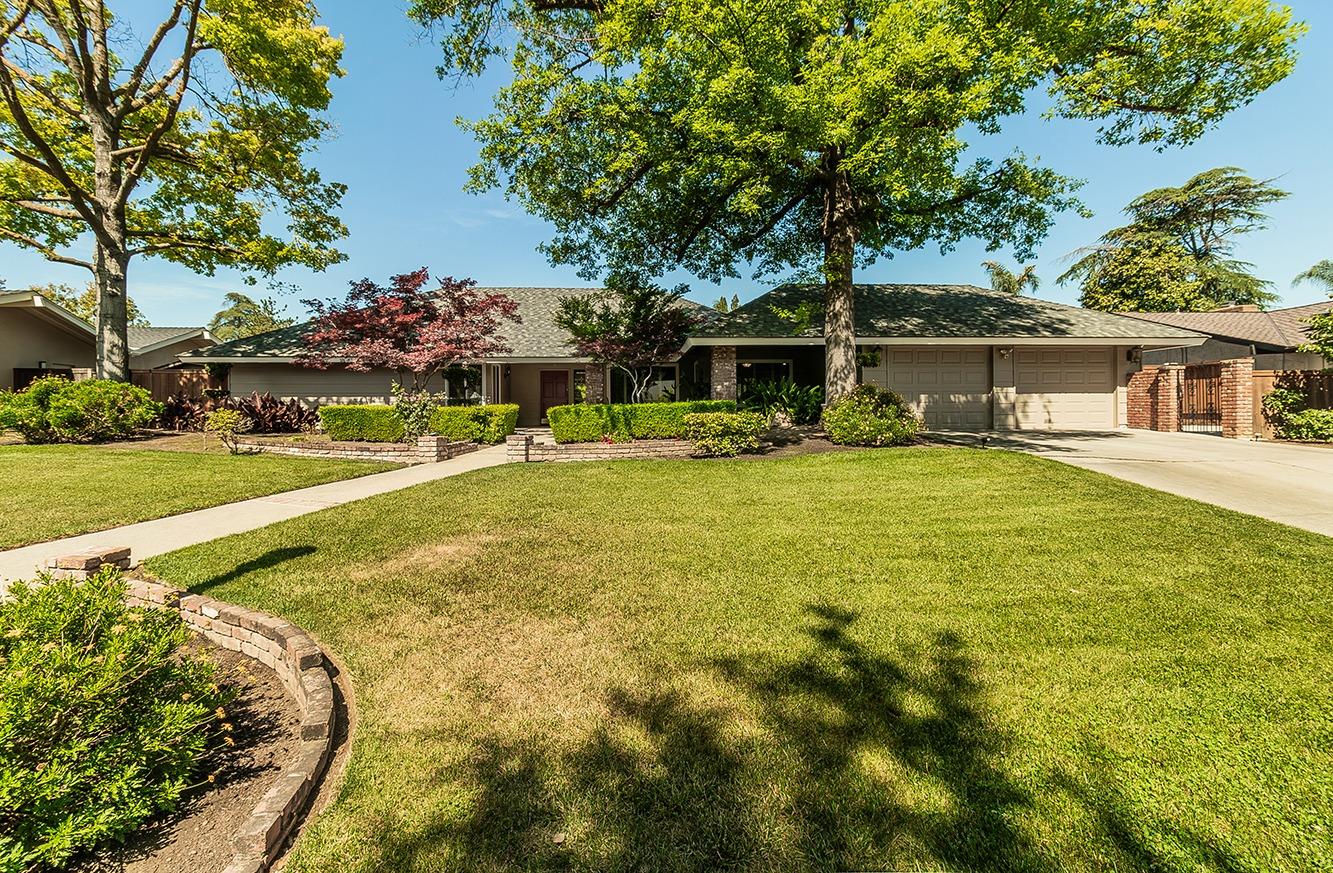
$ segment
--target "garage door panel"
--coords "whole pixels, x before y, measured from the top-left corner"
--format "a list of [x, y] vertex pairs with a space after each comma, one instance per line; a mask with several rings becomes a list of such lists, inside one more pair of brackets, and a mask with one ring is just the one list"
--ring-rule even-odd
[[1018, 349], [1015, 354], [1015, 421], [1018, 429], [1108, 429], [1114, 426], [1115, 392], [1114, 356], [1111, 350], [1103, 347]]
[[[991, 427], [991, 383], [988, 348], [967, 346], [944, 348], [895, 347], [883, 354], [886, 364], [881, 370], [886, 386], [899, 393], [924, 418], [927, 428], [981, 430]], [[872, 381], [871, 373], [866, 373], [866, 381]]]

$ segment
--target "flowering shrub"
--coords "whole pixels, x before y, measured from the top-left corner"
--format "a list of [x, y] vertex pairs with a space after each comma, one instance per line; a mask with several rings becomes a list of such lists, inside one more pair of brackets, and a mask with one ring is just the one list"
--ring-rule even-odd
[[895, 392], [870, 385], [862, 385], [828, 406], [823, 413], [823, 424], [830, 440], [838, 445], [883, 446], [906, 444], [912, 440], [920, 428], [920, 421], [902, 397]]
[[60, 377], [44, 377], [36, 380], [25, 391], [0, 395], [0, 429], [14, 429], [29, 443], [74, 442], [101, 442], [128, 437], [152, 423], [161, 411], [161, 405], [153, 401], [149, 391], [127, 383], [109, 380], [89, 380], [73, 382]]
[[768, 430], [770, 419], [764, 414], [753, 412], [706, 412], [689, 414], [684, 417], [685, 437], [693, 443], [698, 453], [711, 456], [733, 457], [747, 451], [757, 450], [761, 446], [760, 437]]
[[9, 599], [0, 602], [0, 871], [24, 871], [62, 866], [78, 852], [121, 840], [145, 822], [176, 807], [185, 789], [203, 778], [212, 751], [226, 742], [225, 708], [232, 697], [215, 682], [215, 665], [201, 656], [180, 652], [190, 633], [177, 614], [163, 610], [130, 608], [123, 604], [125, 585], [117, 571], [106, 568], [87, 581], [52, 579], [11, 587]]

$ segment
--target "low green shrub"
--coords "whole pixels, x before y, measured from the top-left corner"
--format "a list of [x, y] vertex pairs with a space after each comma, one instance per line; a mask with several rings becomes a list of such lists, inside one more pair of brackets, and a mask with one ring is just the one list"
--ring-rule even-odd
[[239, 454], [238, 440], [241, 435], [251, 430], [253, 426], [253, 422], [237, 409], [218, 409], [207, 414], [203, 430], [217, 435], [230, 454]]
[[1272, 425], [1280, 438], [1288, 440], [1318, 442], [1333, 442], [1333, 410], [1309, 408], [1306, 392], [1287, 388], [1276, 388], [1265, 395], [1262, 403], [1265, 415]]
[[685, 416], [694, 413], [719, 412], [737, 412], [735, 401], [702, 400], [666, 403], [620, 404], [580, 404], [552, 407], [547, 414], [556, 443], [595, 442], [608, 438], [617, 441], [627, 441], [633, 439], [671, 439], [685, 437]]
[[874, 446], [900, 445], [910, 442], [922, 426], [915, 413], [902, 397], [895, 392], [870, 385], [862, 385], [828, 406], [824, 411], [822, 420], [825, 431], [832, 442], [845, 445]]
[[430, 417], [429, 432], [457, 441], [473, 441], [488, 444], [497, 444], [503, 442], [507, 436], [515, 432], [520, 408], [515, 404], [493, 404], [476, 406], [441, 406], [436, 408]]
[[163, 406], [153, 401], [148, 390], [127, 383], [109, 380], [70, 381], [60, 377], [45, 377], [35, 380], [25, 391], [0, 393], [0, 429], [15, 429], [28, 443], [75, 442], [101, 442], [128, 437], [155, 421]]
[[685, 437], [693, 443], [698, 453], [711, 456], [733, 457], [747, 451], [757, 450], [761, 445], [760, 438], [768, 429], [771, 419], [765, 414], [754, 412], [709, 412], [688, 414], [684, 417]]
[[402, 442], [405, 438], [404, 424], [395, 407], [388, 405], [329, 405], [319, 408], [319, 416], [324, 429], [331, 439], [336, 440], [388, 443]]
[[740, 408], [761, 412], [771, 417], [777, 413], [783, 413], [790, 418], [792, 423], [800, 425], [811, 424], [819, 420], [823, 402], [823, 390], [821, 386], [801, 386], [789, 379], [752, 381], [746, 384], [740, 398]]
[[213, 750], [225, 743], [228, 693], [217, 684], [214, 665], [204, 657], [180, 651], [191, 634], [174, 611], [129, 608], [122, 602], [125, 586], [118, 572], [107, 568], [85, 582], [53, 579], [12, 586], [9, 599], [0, 602], [0, 870], [6, 873], [61, 867], [79, 852], [117, 842], [154, 817], [176, 808], [185, 789], [203, 779]]

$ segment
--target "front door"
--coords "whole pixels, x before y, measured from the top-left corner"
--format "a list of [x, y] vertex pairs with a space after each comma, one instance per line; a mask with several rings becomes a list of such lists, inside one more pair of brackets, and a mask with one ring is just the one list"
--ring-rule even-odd
[[542, 370], [540, 377], [541, 423], [547, 423], [547, 411], [550, 407], [569, 404], [569, 373], [565, 370]]

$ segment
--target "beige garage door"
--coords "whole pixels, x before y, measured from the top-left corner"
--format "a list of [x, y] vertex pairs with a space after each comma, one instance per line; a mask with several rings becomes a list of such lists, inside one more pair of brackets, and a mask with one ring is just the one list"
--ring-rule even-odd
[[1019, 347], [1015, 351], [1016, 422], [1018, 429], [1103, 430], [1115, 427], [1114, 349], [1109, 347]]
[[922, 416], [929, 429], [951, 429], [982, 430], [990, 427], [990, 376], [988, 347], [981, 346], [935, 347], [905, 347], [885, 346], [881, 352], [881, 366], [865, 373], [867, 381], [873, 381], [900, 393]]

